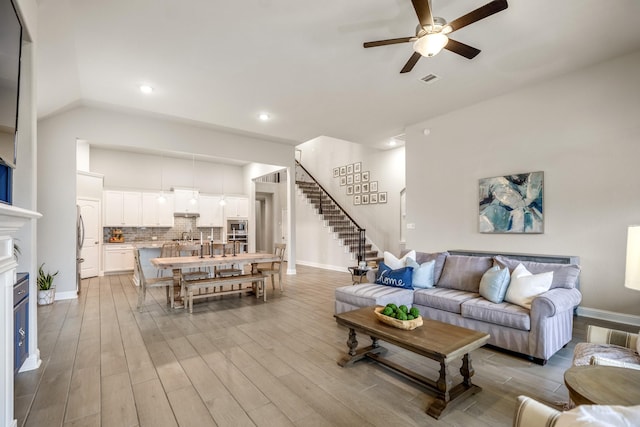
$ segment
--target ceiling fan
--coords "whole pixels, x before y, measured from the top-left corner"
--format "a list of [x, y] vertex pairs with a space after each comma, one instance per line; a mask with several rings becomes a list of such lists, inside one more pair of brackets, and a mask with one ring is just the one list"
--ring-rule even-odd
[[506, 9], [508, 5], [506, 0], [495, 0], [456, 19], [448, 24], [445, 19], [433, 16], [431, 9], [430, 0], [411, 0], [419, 21], [415, 36], [367, 42], [362, 45], [366, 48], [409, 42], [414, 42], [413, 48], [415, 52], [404, 66], [400, 73], [410, 72], [422, 56], [430, 57], [439, 53], [443, 48], [469, 59], [475, 58], [481, 51], [473, 47], [449, 38], [448, 35], [466, 26]]

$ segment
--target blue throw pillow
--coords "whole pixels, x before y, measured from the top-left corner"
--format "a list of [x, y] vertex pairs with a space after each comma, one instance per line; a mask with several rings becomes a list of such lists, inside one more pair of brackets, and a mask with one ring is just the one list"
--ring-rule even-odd
[[430, 288], [434, 287], [435, 281], [435, 260], [428, 261], [422, 264], [419, 264], [414, 260], [410, 258], [406, 262], [406, 266], [413, 267], [412, 286], [415, 288]]
[[484, 273], [481, 279], [479, 287], [479, 292], [481, 296], [490, 301], [498, 304], [503, 302], [510, 280], [509, 268], [500, 269], [500, 266], [494, 266]]
[[388, 266], [382, 262], [379, 265], [378, 272], [375, 283], [382, 285], [407, 289], [413, 289], [412, 282], [413, 267], [404, 267], [399, 269], [393, 270]]

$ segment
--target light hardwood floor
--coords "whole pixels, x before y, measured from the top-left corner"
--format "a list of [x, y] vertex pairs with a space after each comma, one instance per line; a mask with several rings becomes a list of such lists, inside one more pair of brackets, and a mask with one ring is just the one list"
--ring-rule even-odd
[[[574, 345], [583, 339], [587, 323], [608, 324], [576, 317], [573, 340], [543, 367], [528, 360], [485, 347], [473, 352], [474, 380], [484, 391], [460, 402], [438, 422], [425, 414], [425, 408], [434, 398], [425, 390], [378, 365], [364, 361], [343, 369], [335, 363], [346, 350], [347, 331], [334, 322], [334, 288], [352, 283], [350, 274], [298, 266], [296, 276], [285, 276], [285, 293], [268, 288], [268, 302], [249, 295], [219, 297], [194, 304], [194, 314], [166, 307], [163, 289], [150, 290], [143, 312], [136, 311], [137, 290], [128, 274], [82, 280], [81, 298], [38, 308], [39, 346], [43, 363], [39, 370], [17, 374], [15, 385], [15, 413], [19, 426], [153, 426], [361, 426], [365, 425], [444, 426], [511, 426], [516, 397], [521, 393], [558, 406], [568, 399], [563, 381], [563, 371], [570, 366]], [[391, 357], [435, 377], [438, 364], [389, 346]]]

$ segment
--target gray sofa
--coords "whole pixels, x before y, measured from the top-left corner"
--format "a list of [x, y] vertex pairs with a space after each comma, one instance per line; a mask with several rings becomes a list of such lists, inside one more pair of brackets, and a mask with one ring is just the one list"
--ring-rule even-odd
[[[522, 254], [451, 250], [446, 252], [432, 253], [415, 252], [418, 265], [435, 259], [434, 277], [436, 286], [425, 289], [406, 289], [375, 284], [377, 270], [369, 271], [367, 277], [369, 283], [339, 287], [335, 291], [335, 312], [340, 313], [362, 307], [392, 303], [418, 307], [423, 317], [491, 334], [490, 345], [528, 356], [538, 363], [545, 364], [548, 359], [572, 339], [573, 315], [575, 309], [582, 299], [579, 290], [579, 258], [570, 256], [528, 255]], [[509, 268], [510, 272], [521, 262], [528, 271], [534, 274], [553, 271], [553, 281], [550, 289], [534, 298], [529, 309], [508, 302], [494, 303], [482, 297], [479, 292], [480, 281], [485, 271], [495, 265]]]

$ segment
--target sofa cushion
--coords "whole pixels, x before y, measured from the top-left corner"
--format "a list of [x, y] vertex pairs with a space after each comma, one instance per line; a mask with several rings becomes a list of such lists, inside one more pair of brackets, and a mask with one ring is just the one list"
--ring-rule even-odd
[[406, 266], [406, 262], [408, 258], [414, 259], [415, 261], [416, 255], [415, 249], [408, 252], [399, 258], [395, 257], [391, 252], [385, 251], [383, 255], [383, 262], [393, 270], [402, 268]]
[[530, 311], [517, 305], [504, 302], [497, 304], [482, 298], [476, 298], [464, 302], [461, 306], [461, 314], [463, 317], [477, 320], [521, 330], [529, 331], [531, 327]]
[[435, 284], [434, 278], [435, 268], [435, 260], [428, 261], [420, 265], [416, 261], [412, 259], [408, 259], [406, 265], [413, 268], [412, 284], [414, 289], [417, 288], [432, 288]]
[[512, 272], [520, 263], [529, 271], [534, 274], [552, 271], [554, 271], [551, 289], [560, 287], [565, 288], [575, 288], [580, 274], [580, 266], [576, 264], [565, 264], [545, 263], [529, 261], [522, 261], [499, 255], [494, 258], [496, 264], [502, 267], [507, 267]]
[[376, 276], [375, 284], [408, 289], [413, 289], [412, 282], [413, 267], [404, 267], [397, 269], [392, 269], [384, 263], [382, 261], [379, 266], [378, 273]]
[[[414, 260], [420, 265], [431, 260], [435, 260], [434, 277], [435, 284], [439, 279], [443, 269], [445, 261], [449, 253], [445, 251], [446, 252], [438, 252], [432, 253], [422, 252], [416, 251]], [[400, 252], [402, 256], [406, 255], [410, 251], [404, 250]]]
[[485, 272], [480, 281], [479, 290], [480, 295], [486, 299], [494, 303], [499, 304], [503, 302], [510, 280], [509, 270], [506, 268], [501, 268], [498, 266], [494, 266]]
[[461, 304], [473, 298], [479, 298], [479, 294], [459, 290], [434, 287], [436, 288], [422, 289], [418, 289], [414, 291], [414, 304], [459, 314], [461, 313]]
[[549, 290], [553, 279], [553, 271], [534, 275], [530, 272], [521, 264], [512, 272], [509, 285], [505, 297], [505, 301], [519, 305], [530, 310], [533, 299], [537, 296]]
[[448, 288], [477, 293], [479, 289], [480, 280], [485, 272], [492, 267], [493, 261], [493, 257], [450, 255], [446, 257], [443, 271], [441, 276], [437, 283], [436, 287]]
[[361, 284], [357, 285], [350, 285], [336, 288], [335, 293], [335, 300], [359, 307], [363, 307], [379, 305], [384, 306], [389, 303], [394, 303], [397, 305], [403, 305], [411, 306], [413, 302], [413, 290], [373, 284]]

